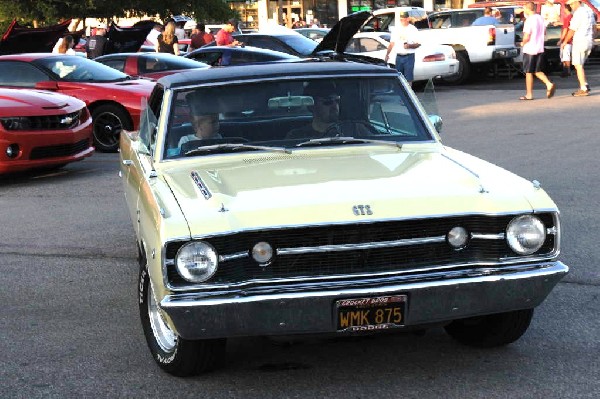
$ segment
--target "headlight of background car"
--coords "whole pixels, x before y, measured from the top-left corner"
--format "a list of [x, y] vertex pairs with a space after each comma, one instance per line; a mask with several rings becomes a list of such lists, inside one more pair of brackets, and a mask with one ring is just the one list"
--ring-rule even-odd
[[546, 238], [546, 233], [544, 224], [537, 217], [530, 215], [522, 215], [512, 219], [506, 230], [506, 237], [508, 244], [513, 251], [521, 255], [528, 255], [534, 253], [541, 248]]
[[188, 281], [197, 283], [206, 281], [213, 276], [217, 269], [218, 263], [218, 256], [216, 250], [208, 243], [200, 241], [195, 241], [184, 245], [179, 250], [175, 258], [175, 262], [177, 270], [182, 277]]

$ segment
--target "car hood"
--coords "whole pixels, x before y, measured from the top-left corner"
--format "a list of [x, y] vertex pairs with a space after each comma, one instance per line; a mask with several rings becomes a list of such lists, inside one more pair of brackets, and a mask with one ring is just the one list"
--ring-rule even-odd
[[325, 51], [332, 51], [338, 53], [343, 53], [352, 37], [357, 33], [367, 20], [371, 18], [372, 14], [366, 11], [362, 11], [351, 14], [343, 18], [335, 24], [314, 50], [313, 54]]
[[[385, 151], [366, 154], [354, 150], [338, 151], [300, 151], [296, 154], [249, 155], [242, 160], [235, 155], [235, 163], [223, 161], [201, 167], [197, 161], [184, 161], [169, 167], [162, 174], [186, 219], [193, 237], [230, 231], [253, 230], [276, 226], [291, 226], [330, 223], [341, 223], [462, 214], [477, 212], [493, 214], [528, 211], [536, 207], [557, 208], [545, 193], [531, 183], [498, 167], [462, 153], [450, 150], [436, 151], [427, 150], [403, 151]], [[371, 214], [365, 211], [367, 204]]]
[[33, 116], [42, 116], [49, 115], [66, 114], [83, 108], [85, 104], [81, 101], [75, 98], [55, 93], [38, 90], [0, 89], [0, 117]]

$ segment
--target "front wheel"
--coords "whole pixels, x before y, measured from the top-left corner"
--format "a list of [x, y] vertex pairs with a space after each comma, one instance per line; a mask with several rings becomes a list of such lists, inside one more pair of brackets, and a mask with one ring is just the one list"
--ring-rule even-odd
[[98, 151], [107, 152], [116, 152], [119, 145], [119, 137], [120, 133], [123, 129], [130, 130], [132, 129], [128, 113], [122, 108], [116, 105], [110, 104], [106, 104], [94, 108], [92, 112], [93, 134], [94, 145]]
[[446, 332], [452, 337], [463, 344], [476, 347], [493, 347], [507, 345], [517, 340], [525, 333], [529, 326], [535, 310], [531, 309], [520, 310], [465, 319], [455, 320], [445, 327]]
[[225, 344], [225, 339], [199, 340], [189, 340], [179, 337], [167, 324], [153, 292], [147, 268], [143, 265], [140, 269], [139, 284], [139, 307], [142, 324], [147, 343], [154, 359], [163, 370], [175, 376], [184, 377], [197, 375], [214, 367], [220, 357], [224, 354]]

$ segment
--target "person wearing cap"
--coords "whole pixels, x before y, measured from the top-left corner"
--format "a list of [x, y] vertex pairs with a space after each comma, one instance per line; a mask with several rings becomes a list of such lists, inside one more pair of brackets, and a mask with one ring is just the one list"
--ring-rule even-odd
[[476, 26], [497, 25], [498, 23], [498, 19], [493, 15], [493, 11], [491, 7], [485, 7], [484, 10], [484, 15], [478, 18], [473, 21], [472, 26]]
[[400, 13], [400, 24], [392, 33], [390, 42], [385, 57], [385, 61], [387, 62], [391, 54], [396, 55], [396, 69], [402, 74], [411, 86], [414, 78], [415, 50], [421, 45], [418, 42], [418, 29], [410, 23], [409, 14], [405, 10]]
[[541, 15], [536, 13], [535, 3], [529, 2], [524, 5], [525, 21], [523, 27], [522, 52], [523, 50], [523, 71], [525, 74], [526, 92], [525, 96], [521, 96], [519, 100], [534, 100], [533, 93], [534, 76], [541, 80], [546, 86], [546, 95], [549, 100], [554, 96], [556, 87], [548, 78], [542, 70], [544, 59], [545, 26], [544, 21]]
[[572, 45], [571, 62], [576, 71], [580, 89], [572, 93], [573, 96], [589, 96], [590, 89], [586, 79], [584, 68], [584, 64], [591, 53], [593, 45], [593, 38], [595, 34], [595, 18], [592, 10], [588, 7], [582, 6], [580, 0], [568, 0], [567, 4], [570, 5], [573, 11], [573, 15], [569, 26], [569, 30], [566, 35], [561, 44], [561, 48], [565, 47], [568, 42], [572, 39]]
[[314, 81], [309, 83], [305, 86], [303, 95], [312, 97], [314, 103], [309, 108], [313, 115], [312, 121], [306, 125], [289, 131], [286, 138], [291, 139], [298, 139], [302, 138], [306, 139], [321, 138], [335, 135], [335, 133], [328, 131], [332, 125], [338, 122], [340, 113], [340, 102], [341, 98], [334, 83], [325, 81]]
[[219, 46], [227, 46], [232, 47], [242, 44], [233, 38], [232, 32], [236, 31], [237, 27], [237, 21], [234, 19], [230, 19], [223, 28], [218, 31], [216, 35], [216, 44]]
[[106, 46], [107, 41], [106, 34], [107, 28], [106, 24], [101, 23], [97, 25], [95, 34], [91, 36], [88, 40], [86, 44], [86, 50], [88, 59], [93, 59], [100, 56], [104, 54], [104, 50]]

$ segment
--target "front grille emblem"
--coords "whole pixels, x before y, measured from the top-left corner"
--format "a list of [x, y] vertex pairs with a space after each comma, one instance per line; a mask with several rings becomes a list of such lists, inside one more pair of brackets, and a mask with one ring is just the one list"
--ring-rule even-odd
[[356, 205], [352, 208], [354, 215], [359, 216], [369, 215], [373, 215], [373, 213], [370, 205]]

